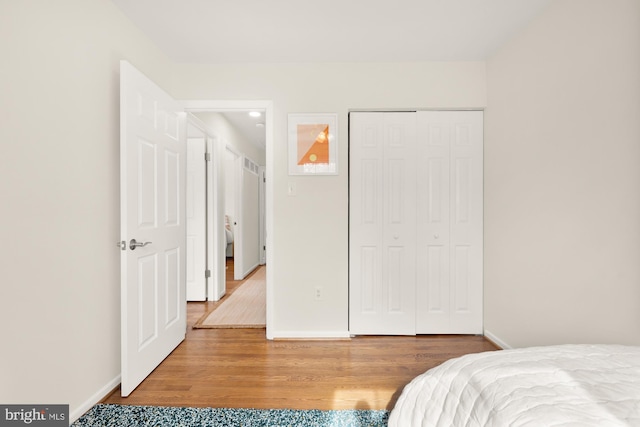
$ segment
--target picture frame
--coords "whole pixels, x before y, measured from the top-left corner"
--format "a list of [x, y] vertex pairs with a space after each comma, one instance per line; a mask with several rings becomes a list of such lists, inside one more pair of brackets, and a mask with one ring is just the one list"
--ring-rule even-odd
[[288, 167], [289, 175], [338, 175], [338, 115], [334, 113], [289, 113], [288, 118]]

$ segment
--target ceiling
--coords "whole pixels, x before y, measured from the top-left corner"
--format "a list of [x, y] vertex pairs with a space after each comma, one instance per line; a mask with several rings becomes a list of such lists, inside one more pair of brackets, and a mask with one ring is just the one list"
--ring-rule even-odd
[[194, 63], [265, 62], [421, 61], [451, 61], [484, 60], [545, 7], [550, 0], [258, 0], [111, 0], [174, 61]]
[[[221, 114], [227, 119], [227, 121], [239, 131], [246, 140], [263, 149], [265, 148], [266, 142], [265, 121], [264, 112], [261, 112], [261, 116], [256, 118], [249, 116], [248, 112], [225, 112]], [[258, 126], [260, 124], [263, 126]]]
[[[174, 62], [204, 64], [284, 62], [337, 62], [462, 61], [483, 61], [546, 7], [552, 0], [254, 0], [111, 0]], [[255, 132], [255, 119], [241, 125], [241, 119], [250, 119], [245, 113], [228, 115], [237, 125]]]

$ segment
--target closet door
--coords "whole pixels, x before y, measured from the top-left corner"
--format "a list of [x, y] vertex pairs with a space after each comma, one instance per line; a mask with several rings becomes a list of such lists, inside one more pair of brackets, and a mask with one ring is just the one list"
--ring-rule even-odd
[[415, 335], [415, 319], [416, 237], [415, 232], [416, 210], [416, 172], [415, 168], [416, 132], [415, 113], [350, 113], [350, 268], [349, 275], [350, 333], [355, 334], [386, 334]]
[[418, 112], [418, 160], [417, 227], [417, 305], [416, 332], [420, 334], [481, 334], [483, 330], [483, 123], [483, 113], [479, 111], [460, 111], [438, 112]]

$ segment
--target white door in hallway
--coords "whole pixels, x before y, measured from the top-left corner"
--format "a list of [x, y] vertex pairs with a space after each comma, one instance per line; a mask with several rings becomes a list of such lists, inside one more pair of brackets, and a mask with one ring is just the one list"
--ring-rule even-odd
[[351, 334], [379, 334], [410, 335], [415, 334], [415, 258], [416, 242], [415, 229], [416, 203], [415, 199], [416, 185], [415, 157], [416, 131], [415, 113], [350, 113], [350, 183], [349, 248], [350, 260], [349, 279], [350, 305], [349, 326]]
[[206, 165], [205, 161], [206, 145], [206, 137], [188, 137], [187, 142], [187, 181], [186, 204], [186, 228], [187, 232], [186, 243], [186, 295], [187, 301], [205, 301], [207, 297], [207, 279], [205, 275], [207, 261], [206, 244], [206, 215], [207, 211], [206, 202]]
[[185, 264], [186, 117], [178, 103], [126, 61], [121, 61], [120, 77], [121, 91], [121, 147], [121, 347], [121, 394], [127, 397], [185, 337], [186, 327]]

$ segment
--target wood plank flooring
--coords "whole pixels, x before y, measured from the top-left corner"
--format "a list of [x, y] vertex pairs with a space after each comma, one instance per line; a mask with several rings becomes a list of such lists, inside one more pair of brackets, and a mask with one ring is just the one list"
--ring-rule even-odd
[[265, 329], [194, 329], [190, 327], [216, 303], [209, 302], [188, 304], [188, 328], [186, 340], [127, 398], [121, 398], [119, 389], [105, 399], [105, 403], [169, 406], [249, 408], [326, 409], [392, 409], [403, 387], [415, 376], [451, 358], [465, 354], [497, 349], [494, 345], [482, 337], [470, 336], [358, 337], [347, 340], [265, 340]]

